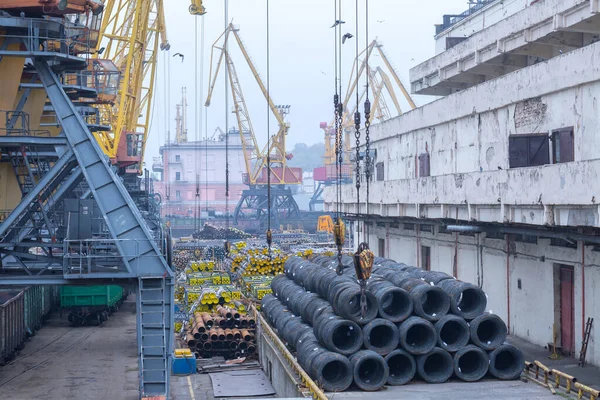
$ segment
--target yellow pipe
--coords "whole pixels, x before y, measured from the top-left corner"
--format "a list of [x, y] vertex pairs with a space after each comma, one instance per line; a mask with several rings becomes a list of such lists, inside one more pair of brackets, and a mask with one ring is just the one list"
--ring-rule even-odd
[[295, 371], [301, 377], [303, 384], [307, 386], [312, 394], [314, 399], [321, 400], [328, 400], [327, 396], [324, 393], [297, 362], [292, 355], [267, 322], [257, 310], [253, 304], [252, 306], [252, 310], [257, 320], [259, 321], [260, 325], [268, 335], [273, 342], [275, 343], [290, 365]]
[[586, 393], [590, 396], [590, 400], [597, 400], [600, 395], [600, 391], [592, 388], [588, 386], [582, 384], [578, 382], [577, 381], [574, 385], [577, 390], [578, 388], [578, 399], [580, 399], [583, 397], [584, 393]]
[[560, 385], [560, 382], [561, 378], [564, 378], [566, 382], [566, 393], [570, 393], [572, 386], [572, 384], [577, 382], [577, 379], [574, 377], [557, 370], [553, 369], [552, 368], [552, 373], [555, 377], [555, 386], [557, 389]]

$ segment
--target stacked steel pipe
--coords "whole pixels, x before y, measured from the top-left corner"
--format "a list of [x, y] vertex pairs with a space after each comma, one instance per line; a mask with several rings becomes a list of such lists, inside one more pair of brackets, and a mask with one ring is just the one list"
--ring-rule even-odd
[[196, 312], [189, 325], [185, 338], [187, 345], [195, 354], [197, 358], [211, 358], [215, 356], [221, 356], [227, 359], [245, 357], [256, 353], [255, 331], [256, 325], [255, 319], [241, 314], [235, 309], [219, 306], [214, 313]]
[[297, 351], [298, 361], [308, 374], [328, 391], [344, 391], [354, 383], [358, 388], [368, 391], [378, 390], [385, 385], [402, 385], [417, 377], [429, 383], [443, 383], [453, 376], [467, 382], [477, 381], [488, 374], [499, 379], [515, 379], [519, 377], [524, 365], [522, 353], [515, 347], [504, 343], [507, 335], [507, 328], [501, 318], [485, 311], [488, 299], [480, 287], [456, 279], [441, 272], [426, 271], [382, 258], [376, 258], [372, 275], [367, 284], [367, 308], [364, 314], [360, 310], [361, 291], [355, 273], [352, 257], [343, 256], [344, 275], [338, 276], [335, 271], [338, 263], [337, 257], [313, 256], [309, 260], [293, 256], [286, 261], [283, 275], [276, 276], [271, 283], [273, 294], [263, 297], [262, 309], [267, 319], [288, 345]]

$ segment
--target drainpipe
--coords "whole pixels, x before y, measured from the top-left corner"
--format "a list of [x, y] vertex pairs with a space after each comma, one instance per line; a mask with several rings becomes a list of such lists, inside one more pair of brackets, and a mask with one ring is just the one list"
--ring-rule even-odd
[[505, 235], [506, 239], [506, 276], [507, 310], [507, 329], [510, 334], [510, 322], [511, 318], [510, 309], [510, 238], [509, 240], [510, 235]]
[[585, 242], [581, 241], [582, 253], [582, 259], [581, 263], [582, 267], [581, 271], [582, 281], [582, 340], [585, 334]]
[[457, 280], [458, 278], [458, 242], [459, 234], [457, 231], [455, 234], [455, 245], [454, 260], [453, 271], [453, 275]]
[[420, 263], [421, 250], [420, 245], [420, 225], [418, 222], [416, 225], [416, 248], [417, 246], [416, 256], [417, 266], [421, 268], [422, 268], [421, 264]]
[[390, 232], [390, 224], [386, 224], [386, 232], [385, 251], [385, 255], [388, 259], [390, 256], [389, 250]]

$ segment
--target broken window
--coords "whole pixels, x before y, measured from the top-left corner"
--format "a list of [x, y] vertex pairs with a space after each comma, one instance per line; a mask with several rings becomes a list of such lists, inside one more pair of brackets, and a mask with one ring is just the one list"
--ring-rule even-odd
[[426, 177], [430, 176], [430, 154], [428, 153], [423, 153], [419, 155], [419, 167], [418, 176], [421, 177]]
[[574, 161], [574, 132], [573, 127], [557, 130], [552, 132], [553, 152], [553, 163], [563, 163], [570, 162]]
[[510, 168], [516, 168], [544, 165], [550, 163], [549, 154], [549, 140], [547, 134], [536, 134], [534, 135], [511, 135], [509, 138], [509, 162]]
[[384, 163], [382, 162], [380, 162], [376, 164], [376, 180], [379, 181], [383, 181], [384, 179]]

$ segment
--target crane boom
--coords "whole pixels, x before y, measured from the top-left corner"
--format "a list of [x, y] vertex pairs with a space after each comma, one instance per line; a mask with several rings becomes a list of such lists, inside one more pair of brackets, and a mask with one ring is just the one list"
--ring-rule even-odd
[[[236, 27], [230, 23], [226, 30], [214, 42], [211, 53], [211, 62], [208, 93], [205, 106], [210, 106], [217, 78], [222, 65], [225, 64], [229, 78], [236, 117], [244, 151], [246, 171], [248, 177], [247, 184], [252, 185], [264, 183], [263, 171], [269, 169], [273, 177], [273, 184], [281, 185], [292, 184], [300, 184], [302, 176], [287, 166], [287, 154], [285, 148], [285, 138], [289, 129], [289, 125], [284, 119], [284, 112], [275, 105], [269, 93], [245, 47]], [[279, 126], [277, 134], [271, 136], [270, 144], [265, 145], [262, 149], [259, 147], [238, 77], [237, 71], [227, 47], [230, 33], [232, 34], [266, 101]], [[218, 58], [214, 64], [216, 50], [219, 52]], [[224, 45], [219, 44], [222, 40]]]

